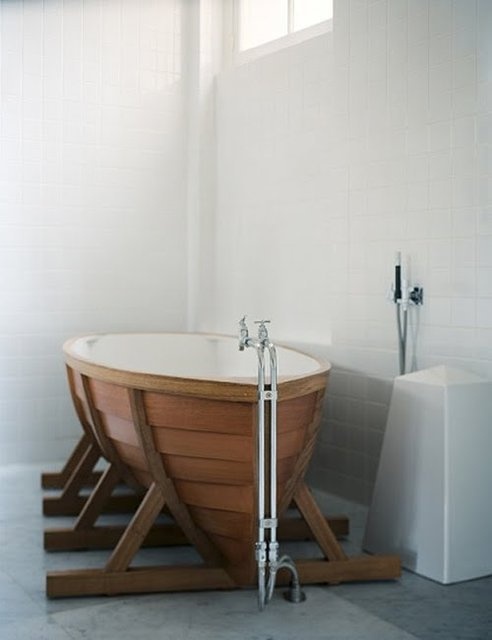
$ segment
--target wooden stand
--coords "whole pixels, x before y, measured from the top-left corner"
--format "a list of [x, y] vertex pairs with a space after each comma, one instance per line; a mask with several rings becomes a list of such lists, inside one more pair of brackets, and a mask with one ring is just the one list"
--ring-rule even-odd
[[[50, 528], [44, 530], [44, 550], [52, 552], [97, 549], [113, 549], [123, 534], [126, 527], [122, 525], [106, 525], [83, 528]], [[173, 523], [155, 523], [143, 541], [142, 547], [180, 546], [189, 544], [182, 531]], [[313, 539], [312, 533], [302, 518], [296, 517], [290, 517], [279, 520], [278, 536], [281, 541], [307, 541]], [[337, 539], [346, 537], [349, 532], [349, 525], [348, 518], [342, 514], [326, 518], [327, 522]]]
[[[258, 582], [255, 552], [258, 512], [255, 499], [257, 494], [258, 388], [251, 382], [177, 378], [109, 368], [79, 358], [68, 343], [66, 350], [68, 378], [74, 406], [86, 436], [70, 462], [57, 508], [80, 510], [72, 529], [45, 531], [45, 545], [48, 550], [102, 546], [113, 547], [103, 568], [53, 572], [47, 574], [47, 596], [53, 597], [252, 587]], [[282, 520], [279, 537], [314, 539], [323, 556], [296, 562], [302, 584], [391, 579], [400, 576], [400, 560], [393, 556], [347, 558], [335, 535], [347, 531], [347, 519], [325, 519], [303, 479], [312, 453], [320, 423], [323, 396], [329, 370], [322, 366], [311, 374], [281, 381], [278, 387], [277, 417], [278, 421], [277, 478], [278, 514], [285, 514], [292, 503], [302, 518]], [[134, 567], [130, 566], [140, 548], [155, 542], [166, 545], [180, 544], [184, 541], [193, 546], [203, 562], [187, 565]], [[106, 507], [120, 481], [135, 492], [139, 503], [127, 527], [97, 527], [96, 520]], [[88, 499], [82, 503], [79, 493], [101, 454], [108, 464]], [[163, 508], [172, 517], [172, 524], [161, 524]], [[281, 569], [279, 585], [291, 577]]]
[[[126, 528], [116, 527], [94, 527], [94, 523], [111, 492], [119, 480], [117, 469], [109, 465], [71, 530], [46, 530], [44, 547], [53, 550], [115, 546], [104, 568], [51, 572], [47, 574], [47, 595], [51, 598], [92, 595], [112, 595], [126, 593], [142, 593], [162, 591], [179, 591], [209, 589], [230, 589], [254, 585], [254, 581], [243, 581], [226, 563], [218, 550], [207, 539], [203, 538], [183, 509], [176, 505], [180, 524], [154, 524], [167, 501], [156, 483], [148, 489], [137, 511]], [[303, 518], [285, 518], [279, 526], [279, 538], [285, 540], [314, 539], [323, 553], [323, 559], [303, 559], [296, 562], [302, 584], [325, 583], [334, 584], [351, 581], [395, 579], [400, 576], [400, 560], [394, 556], [365, 556], [348, 558], [337, 539], [337, 535], [344, 535], [348, 532], [347, 519], [343, 516], [327, 519], [322, 515], [307, 485], [302, 482], [294, 496], [294, 503]], [[205, 564], [175, 566], [129, 567], [140, 547], [154, 545], [178, 545], [192, 542], [199, 549]], [[278, 584], [285, 584], [290, 576], [280, 572]]]
[[[82, 510], [89, 496], [80, 494], [84, 489], [94, 487], [102, 476], [103, 471], [94, 471], [95, 466], [102, 456], [98, 445], [89, 434], [83, 434], [63, 468], [60, 472], [47, 472], [41, 474], [41, 487], [47, 489], [62, 489], [61, 495], [51, 496], [43, 498], [42, 509], [44, 516], [77, 516]], [[108, 498], [104, 506], [104, 513], [133, 513], [139, 505], [140, 499], [132, 493], [113, 494]]]
[[[64, 489], [69, 481], [71, 477], [86, 456], [88, 450], [91, 446], [90, 437], [85, 433], [80, 439], [60, 472], [45, 472], [41, 474], [41, 487], [44, 489]], [[96, 484], [101, 474], [100, 472], [92, 471], [93, 466], [82, 479], [82, 486], [92, 487]], [[99, 458], [99, 455], [92, 465], [94, 466]]]

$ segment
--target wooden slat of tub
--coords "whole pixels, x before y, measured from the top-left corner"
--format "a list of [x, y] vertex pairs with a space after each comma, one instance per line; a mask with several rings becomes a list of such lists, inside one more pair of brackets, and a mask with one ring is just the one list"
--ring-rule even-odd
[[[164, 465], [170, 477], [176, 480], [188, 480], [194, 482], [202, 482], [216, 484], [225, 484], [236, 485], [253, 484], [253, 469], [251, 465], [243, 462], [219, 460], [200, 458], [190, 458], [185, 456], [163, 455]], [[279, 482], [286, 482], [292, 474], [296, 464], [297, 456], [293, 456], [278, 460], [277, 473]]]
[[244, 462], [199, 458], [192, 458], [185, 456], [163, 455], [164, 465], [169, 476], [174, 479], [198, 482], [221, 483], [235, 485], [253, 483], [253, 470], [251, 465]]
[[208, 509], [200, 507], [190, 506], [189, 509], [194, 521], [198, 526], [209, 534], [218, 535], [235, 540], [251, 540], [253, 523], [251, 514], [228, 511], [222, 511], [214, 509]]
[[118, 417], [128, 421], [132, 421], [131, 409], [128, 397], [128, 392], [126, 388], [121, 386], [93, 379], [90, 379], [90, 386], [93, 401], [97, 409], [103, 413]]
[[139, 447], [139, 442], [132, 422], [123, 419], [114, 415], [102, 414], [101, 419], [106, 435], [113, 440], [131, 445], [135, 447]]
[[281, 434], [303, 428], [311, 422], [315, 408], [316, 394], [309, 394], [309, 395], [284, 401], [277, 404], [277, 428], [278, 434]]
[[[243, 484], [250, 481], [252, 471], [249, 460], [238, 461], [237, 456], [232, 460], [217, 458], [217, 455], [223, 455], [223, 440], [228, 437], [223, 433], [214, 437], [215, 434], [164, 429], [155, 429], [154, 435], [157, 431], [172, 455], [164, 455], [164, 461], [170, 475], [177, 479], [181, 478], [195, 481], [222, 482], [234, 484]], [[130, 446], [124, 450], [133, 452], [130, 457], [125, 453], [125, 462], [133, 466], [134, 459], [139, 449], [139, 443], [132, 423], [112, 415], [102, 415], [101, 419], [104, 425], [106, 434], [116, 444], [121, 443]], [[303, 435], [301, 431], [291, 431], [279, 435], [278, 446], [279, 480], [291, 475], [293, 466], [302, 445]], [[182, 453], [194, 455], [185, 442], [189, 441], [191, 433], [194, 440], [200, 439], [200, 451], [206, 450], [209, 457], [196, 458], [189, 455], [175, 455], [177, 447]], [[217, 439], [221, 446], [216, 456], [211, 456], [208, 447], [217, 444]], [[144, 469], [145, 465], [143, 454], [139, 453], [137, 468]], [[248, 445], [251, 451], [251, 440], [247, 439]], [[160, 438], [156, 438], [158, 447]], [[237, 446], [235, 439], [233, 443]]]
[[[197, 431], [210, 431], [218, 433], [228, 433], [238, 435], [250, 435], [256, 414], [256, 405], [249, 403], [229, 402], [149, 392], [145, 394], [145, 405], [148, 422], [154, 426]], [[90, 384], [93, 400], [97, 409], [103, 413], [131, 421], [131, 409], [129, 404], [127, 390], [123, 387], [105, 382], [91, 379]], [[315, 406], [315, 393], [310, 395], [283, 401], [278, 404], [278, 433], [280, 434], [298, 429], [310, 421]], [[76, 371], [74, 378], [76, 393], [81, 400], [85, 401], [81, 377]]]
[[145, 409], [148, 423], [155, 427], [168, 427], [176, 429], [187, 429], [197, 431], [210, 431], [218, 433], [226, 433], [240, 435], [250, 435], [255, 414], [254, 406], [250, 403], [230, 402], [147, 392], [145, 396]]
[[280, 460], [298, 455], [302, 449], [304, 438], [304, 429], [300, 429], [295, 431], [289, 431], [279, 435], [277, 442], [277, 458]]
[[82, 417], [87, 424], [92, 424], [88, 405], [86, 399], [83, 387], [82, 377], [79, 372], [73, 369], [70, 369], [69, 376], [71, 378], [73, 385], [73, 392], [77, 399], [80, 409], [82, 413]]
[[192, 457], [216, 459], [243, 462], [251, 462], [254, 448], [252, 438], [245, 436], [211, 433], [205, 433], [198, 431], [193, 431], [163, 428], [153, 428], [153, 434], [156, 447], [159, 453], [181, 455]]
[[[240, 573], [244, 575], [252, 574], [254, 575], [256, 567], [255, 556], [254, 533], [252, 530], [248, 539], [236, 539], [218, 534], [209, 534], [214, 543], [228, 559], [231, 564], [236, 566], [240, 565]], [[250, 581], [248, 579], [242, 583], [245, 584]], [[237, 580], [238, 576], [233, 576]]]
[[278, 482], [286, 482], [291, 476], [297, 460], [297, 456], [290, 456], [292, 457], [287, 457], [277, 460], [277, 476]]
[[189, 505], [227, 511], [247, 513], [252, 512], [254, 503], [253, 485], [245, 485], [241, 486], [237, 485], [212, 484], [175, 480], [174, 484], [177, 492], [181, 500]]
[[114, 440], [113, 445], [119, 457], [127, 466], [143, 471], [148, 472], [148, 464], [142, 451], [139, 447], [136, 447], [129, 444]]
[[85, 394], [83, 388], [82, 377], [80, 372], [75, 369], [71, 369], [72, 374], [73, 386], [76, 396], [80, 399], [85, 401]]
[[[145, 394], [145, 407], [149, 424], [180, 429], [200, 430], [241, 435], [250, 435], [256, 412], [256, 405], [249, 403], [229, 402], [149, 392]], [[126, 388], [105, 382], [91, 379], [90, 384], [93, 400], [97, 409], [104, 413], [131, 420], [131, 411]], [[281, 433], [297, 429], [302, 425], [310, 422], [315, 404], [315, 393], [310, 395], [283, 401], [278, 404], [278, 432]], [[85, 399], [80, 375], [76, 372], [74, 378], [76, 395], [83, 400]]]
[[143, 453], [140, 448], [132, 446], [132, 445], [113, 440], [112, 444], [119, 459], [127, 468], [131, 469], [131, 472], [142, 486], [147, 487], [151, 484], [152, 479], [148, 470], [148, 465]]
[[[281, 505], [280, 504], [288, 487], [288, 482], [277, 481], [277, 503], [279, 507]], [[279, 517], [281, 517], [285, 514], [285, 510], [283, 513], [279, 512]]]
[[[200, 432], [162, 428], [154, 428], [153, 433], [157, 449], [161, 453], [203, 458], [248, 462], [252, 460], [254, 449], [252, 438], [244, 436], [210, 433], [204, 434]], [[300, 429], [295, 431], [289, 431], [278, 438], [278, 459], [295, 456], [301, 451], [304, 435], [304, 431]]]
[[150, 487], [150, 486], [153, 482], [153, 480], [151, 476], [148, 472], [139, 470], [134, 468], [132, 468], [132, 473], [138, 482], [144, 487]]

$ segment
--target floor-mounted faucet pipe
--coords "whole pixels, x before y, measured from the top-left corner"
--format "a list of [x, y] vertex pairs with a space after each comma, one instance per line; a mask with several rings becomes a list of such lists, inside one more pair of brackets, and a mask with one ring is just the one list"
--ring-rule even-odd
[[277, 571], [283, 568], [289, 570], [291, 574], [291, 580], [289, 590], [284, 594], [286, 599], [294, 603], [298, 603], [304, 601], [306, 598], [303, 592], [302, 593], [298, 572], [294, 562], [289, 556], [284, 555], [276, 562], [270, 565], [269, 577], [267, 591], [267, 602], [271, 599], [275, 587]]
[[[264, 320], [259, 322], [258, 339], [250, 338], [244, 317], [240, 322], [239, 348], [253, 347], [256, 351], [258, 360], [258, 441], [257, 445], [258, 467], [258, 539], [256, 545], [256, 556], [258, 572], [258, 606], [262, 611], [272, 597], [275, 586], [277, 572], [281, 568], [288, 568], [292, 575], [291, 587], [287, 598], [293, 602], [299, 602], [304, 599], [300, 586], [297, 570], [292, 559], [285, 555], [278, 559], [277, 518], [277, 397], [278, 365], [275, 345], [270, 341]], [[269, 486], [268, 517], [266, 513], [266, 441], [265, 402], [270, 402], [269, 423]], [[265, 364], [265, 349], [269, 353], [269, 389], [266, 383]]]
[[[277, 376], [278, 368], [276, 350], [274, 345], [270, 342], [265, 345], [268, 350], [270, 358], [270, 394], [271, 398], [270, 407], [270, 503], [270, 513], [273, 520], [277, 519]], [[271, 529], [270, 543], [276, 543], [276, 528]]]
[[267, 548], [265, 538], [265, 529], [263, 525], [265, 516], [265, 406], [263, 397], [265, 392], [265, 370], [264, 347], [253, 340], [252, 344], [256, 350], [258, 361], [258, 437], [257, 447], [258, 467], [258, 537], [256, 545], [256, 556], [258, 568], [258, 606], [261, 611], [266, 603], [266, 580], [267, 558]]

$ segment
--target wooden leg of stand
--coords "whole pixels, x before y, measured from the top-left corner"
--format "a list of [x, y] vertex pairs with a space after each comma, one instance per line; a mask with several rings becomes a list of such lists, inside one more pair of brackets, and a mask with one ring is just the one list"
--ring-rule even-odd
[[[86, 548], [86, 545], [80, 546], [82, 541], [94, 539], [94, 524], [104, 508], [105, 504], [114, 488], [119, 480], [119, 474], [113, 465], [109, 465], [101, 477], [99, 482], [83, 506], [79, 515], [73, 527], [69, 529], [48, 529], [44, 531], [44, 546], [45, 550], [55, 550], [81, 548]], [[120, 531], [122, 534], [123, 530], [120, 526]], [[66, 546], [60, 546], [61, 543]]]
[[83, 530], [92, 527], [103, 510], [105, 504], [120, 479], [118, 470], [111, 463], [106, 469], [95, 488], [87, 500], [74, 525], [74, 530]]
[[[80, 529], [66, 528], [54, 528], [46, 529], [44, 533], [44, 548], [48, 551], [61, 551], [87, 549], [114, 549], [125, 530], [125, 526], [113, 525], [104, 525]], [[185, 546], [190, 544], [186, 536], [176, 524], [154, 524], [143, 542], [141, 547], [176, 546]], [[280, 519], [278, 533], [279, 541], [313, 540], [314, 536], [305, 521], [300, 518], [290, 518]], [[336, 535], [343, 537], [348, 534], [348, 522], [346, 516], [334, 516], [327, 518], [328, 524]]]
[[[278, 532], [279, 540], [291, 541], [302, 540], [314, 540], [314, 536], [312, 531], [304, 519], [296, 517], [287, 517], [279, 519]], [[349, 525], [348, 518], [343, 515], [324, 517], [327, 524], [330, 528], [337, 538], [342, 538], [347, 536], [349, 532]]]
[[48, 597], [63, 597], [87, 595], [110, 595], [118, 593], [143, 593], [163, 591], [178, 591], [204, 589], [230, 589], [236, 586], [233, 580], [222, 567], [211, 567], [202, 565], [129, 568], [129, 565], [162, 509], [165, 499], [160, 488], [154, 483], [148, 490], [138, 510], [119, 541], [104, 569], [95, 569], [48, 573], [46, 585]]
[[[46, 472], [41, 474], [41, 487], [44, 489], [63, 489], [82, 458], [87, 449], [91, 444], [89, 437], [85, 434], [83, 434], [60, 472]], [[89, 474], [86, 480], [86, 486], [94, 486], [100, 476], [100, 472], [94, 472]]]
[[109, 572], [105, 570], [95, 569], [52, 573], [47, 575], [46, 589], [48, 597], [53, 598], [95, 595], [111, 595], [133, 593], [149, 593], [158, 592], [233, 589], [237, 587], [223, 568], [218, 567], [196, 566], [162, 566], [137, 568], [121, 572]]
[[51, 497], [43, 499], [43, 515], [52, 515], [54, 511], [58, 510], [59, 512], [68, 511], [78, 508], [78, 514], [82, 503], [79, 493], [84, 486], [87, 478], [92, 471], [100, 456], [100, 450], [93, 444], [89, 444], [69, 478], [65, 484], [62, 492], [59, 497]]
[[305, 483], [301, 483], [295, 493], [294, 498], [296, 504], [299, 510], [312, 532], [315, 539], [321, 548], [327, 559], [332, 560], [345, 560], [347, 557], [337, 540], [326, 520], [320, 511], [309, 489]]
[[[47, 577], [47, 596], [52, 597], [64, 597], [82, 595], [98, 595], [124, 593], [139, 593], [163, 591], [178, 591], [202, 589], [230, 589], [242, 584], [229, 575], [220, 565], [208, 566], [202, 565], [129, 568], [130, 563], [152, 529], [156, 518], [161, 511], [166, 500], [161, 488], [154, 483], [148, 490], [137, 512], [119, 540], [104, 569], [91, 569], [49, 573]], [[301, 582], [305, 584], [346, 582], [351, 581], [396, 579], [400, 574], [400, 562], [397, 556], [365, 556], [350, 558], [345, 555], [326, 520], [322, 515], [307, 486], [303, 483], [296, 492], [294, 499], [308, 529], [323, 551], [327, 559], [300, 560], [296, 562]], [[115, 479], [109, 471], [105, 483], [101, 482], [101, 496]], [[283, 570], [279, 570], [279, 584], [285, 584], [291, 577]], [[95, 507], [89, 506], [85, 522], [93, 522], [93, 515], [89, 515]], [[75, 531], [80, 536], [89, 535], [93, 529]], [[302, 534], [306, 535], [306, 529], [302, 527]]]
[[140, 506], [118, 543], [104, 569], [109, 572], [124, 572], [128, 567], [131, 561], [141, 545], [158, 515], [164, 506], [165, 500], [159, 487], [154, 482], [147, 492]]
[[[400, 559], [396, 556], [359, 556], [357, 557], [349, 557], [344, 560], [333, 561], [313, 560], [297, 560], [296, 564], [301, 584], [336, 584], [346, 582], [386, 580], [393, 580], [401, 576]], [[287, 574], [279, 576], [279, 584], [288, 583], [291, 576]]]
[[[44, 533], [44, 549], [50, 551], [61, 551], [87, 549], [114, 549], [124, 533], [126, 527], [117, 525], [115, 526], [99, 526], [81, 530], [67, 529], [47, 529]], [[142, 543], [141, 547], [187, 546], [189, 542], [178, 526], [174, 524], [154, 524]]]
[[85, 479], [87, 476], [93, 469], [100, 457], [100, 451], [95, 445], [91, 445], [86, 451], [64, 487], [61, 496], [62, 500], [69, 500], [77, 496], [84, 485]]
[[[53, 497], [45, 498], [43, 502], [43, 515], [48, 516], [78, 516], [84, 507], [87, 500], [86, 495], [80, 495], [68, 502], [60, 502], [60, 498]], [[104, 507], [104, 513], [110, 514], [130, 514], [135, 512], [139, 505], [142, 497], [128, 493], [111, 495], [108, 499]]]
[[[325, 556], [326, 560], [300, 560], [296, 562], [301, 582], [306, 584], [313, 583], [325, 583], [336, 584], [340, 582], [372, 580], [388, 580], [398, 578], [401, 574], [400, 559], [396, 556], [370, 556], [348, 557], [343, 550], [326, 520], [321, 513], [307, 485], [303, 483], [298, 487], [293, 499]], [[281, 581], [287, 580], [287, 576], [280, 576]]]

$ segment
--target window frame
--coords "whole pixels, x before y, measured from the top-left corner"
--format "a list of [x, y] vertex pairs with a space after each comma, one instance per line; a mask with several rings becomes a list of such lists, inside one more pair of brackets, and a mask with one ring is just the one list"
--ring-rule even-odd
[[331, 18], [299, 30], [293, 30], [294, 24], [294, 2], [297, 0], [285, 0], [288, 4], [288, 33], [281, 37], [244, 50], [240, 50], [241, 22], [241, 15], [240, 4], [242, 0], [233, 0], [232, 5], [232, 23], [231, 27], [232, 31], [231, 37], [232, 47], [232, 61], [234, 65], [238, 65], [243, 64], [263, 56], [300, 43], [312, 38], [326, 33], [332, 31], [333, 27], [333, 17]]

